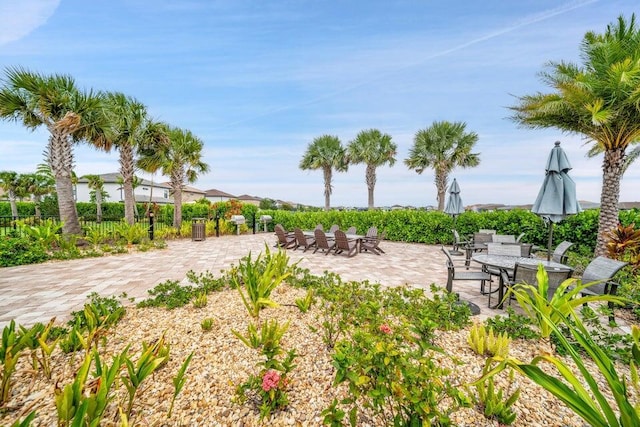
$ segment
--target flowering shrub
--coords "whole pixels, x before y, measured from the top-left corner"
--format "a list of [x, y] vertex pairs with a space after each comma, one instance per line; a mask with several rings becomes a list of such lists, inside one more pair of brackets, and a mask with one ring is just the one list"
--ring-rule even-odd
[[278, 383], [280, 380], [280, 376], [278, 372], [274, 370], [269, 370], [264, 374], [262, 382], [262, 388], [266, 393], [273, 389], [278, 387]]
[[386, 324], [383, 324], [379, 326], [379, 331], [385, 334], [391, 334], [392, 332], [391, 328]]

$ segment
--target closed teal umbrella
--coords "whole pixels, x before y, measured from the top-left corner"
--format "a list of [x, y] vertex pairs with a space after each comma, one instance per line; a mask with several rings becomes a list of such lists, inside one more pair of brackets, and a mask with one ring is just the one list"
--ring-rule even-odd
[[454, 217], [464, 212], [464, 207], [460, 195], [460, 189], [458, 184], [455, 178], [449, 188], [449, 198], [445, 207], [444, 212]]
[[545, 179], [531, 210], [533, 212], [549, 222], [548, 251], [548, 260], [550, 259], [553, 231], [553, 224], [562, 221], [566, 216], [579, 213], [582, 210], [576, 196], [576, 189], [574, 181], [569, 177], [568, 173], [572, 168], [567, 156], [560, 146], [560, 142], [556, 141], [547, 161]]

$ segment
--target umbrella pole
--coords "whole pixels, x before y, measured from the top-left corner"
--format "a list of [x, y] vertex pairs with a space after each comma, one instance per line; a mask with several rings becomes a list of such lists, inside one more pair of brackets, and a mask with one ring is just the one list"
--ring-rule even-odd
[[549, 226], [550, 228], [548, 238], [548, 244], [547, 257], [547, 261], [550, 261], [551, 256], [551, 252], [553, 233], [553, 221], [549, 221], [550, 225]]

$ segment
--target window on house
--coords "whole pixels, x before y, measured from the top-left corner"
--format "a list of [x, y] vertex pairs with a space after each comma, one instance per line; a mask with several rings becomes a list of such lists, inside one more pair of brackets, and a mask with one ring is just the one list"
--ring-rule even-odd
[[167, 199], [169, 198], [169, 192], [168, 190], [164, 190], [164, 198]]

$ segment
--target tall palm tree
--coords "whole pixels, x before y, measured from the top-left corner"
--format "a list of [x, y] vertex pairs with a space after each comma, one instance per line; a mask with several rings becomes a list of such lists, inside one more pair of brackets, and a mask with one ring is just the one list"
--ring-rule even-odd
[[169, 144], [161, 147], [160, 154], [162, 159], [161, 168], [163, 175], [170, 177], [170, 185], [174, 200], [174, 213], [173, 226], [179, 230], [182, 222], [182, 189], [186, 183], [194, 183], [197, 179], [198, 175], [209, 171], [209, 166], [202, 161], [202, 156], [203, 142], [190, 131], [177, 128], [170, 128], [168, 132]]
[[163, 126], [150, 120], [145, 106], [136, 100], [121, 93], [108, 93], [107, 98], [107, 115], [109, 116], [111, 125], [108, 134], [110, 141], [119, 151], [120, 172], [123, 187], [125, 211], [125, 220], [131, 225], [135, 222], [136, 210], [134, 191], [134, 184], [136, 165], [136, 153], [141, 149], [156, 146], [167, 141]]
[[443, 210], [449, 173], [456, 167], [468, 168], [477, 166], [480, 160], [479, 154], [471, 152], [479, 138], [475, 132], [465, 132], [466, 123], [460, 122], [436, 121], [429, 128], [418, 131], [414, 138], [414, 143], [409, 153], [409, 157], [404, 160], [409, 169], [414, 169], [419, 175], [427, 168], [433, 168], [435, 172], [435, 183], [437, 190], [438, 210]]
[[366, 164], [366, 175], [365, 175], [368, 191], [368, 209], [374, 209], [374, 190], [376, 182], [376, 168], [387, 163], [392, 167], [395, 163], [395, 157], [397, 149], [397, 145], [392, 142], [391, 136], [387, 134], [382, 134], [378, 129], [368, 129], [360, 132], [347, 146], [347, 152], [348, 162], [352, 164], [357, 164], [362, 163]]
[[19, 179], [19, 174], [14, 171], [0, 171], [0, 186], [7, 194], [8, 199], [10, 204], [12, 218], [18, 218], [17, 201], [18, 193], [20, 192], [19, 188], [20, 184]]
[[310, 143], [298, 167], [303, 170], [315, 170], [319, 169], [323, 170], [325, 191], [324, 192], [325, 200], [325, 205], [324, 209], [328, 211], [330, 208], [330, 196], [332, 192], [332, 173], [334, 168], [337, 171], [346, 171], [348, 167], [346, 152], [337, 136], [325, 135], [316, 138]]
[[88, 180], [87, 187], [95, 192], [96, 214], [96, 222], [100, 223], [102, 219], [102, 206], [104, 186], [104, 180], [98, 175], [90, 174], [83, 177]]
[[29, 129], [33, 130], [44, 125], [50, 133], [44, 156], [54, 175], [60, 218], [63, 223], [63, 234], [80, 234], [82, 230], [79, 223], [71, 179], [74, 165], [73, 144], [80, 141], [86, 141], [101, 149], [108, 149], [108, 143], [103, 134], [106, 118], [103, 112], [103, 95], [91, 92], [85, 92], [78, 89], [73, 78], [67, 75], [43, 75], [20, 68], [7, 68], [0, 92], [0, 118], [20, 122]]
[[[520, 124], [532, 128], [557, 128], [568, 133], [583, 135], [592, 145], [590, 153], [604, 152], [603, 171], [598, 232], [595, 255], [604, 255], [606, 251], [607, 235], [618, 224], [618, 206], [621, 180], [627, 161], [626, 149], [640, 140], [640, 31], [633, 15], [628, 22], [621, 15], [616, 22], [608, 25], [604, 34], [586, 33], [580, 46], [582, 65], [563, 62], [550, 62], [547, 70], [541, 74], [542, 81], [554, 90], [550, 93], [540, 93], [520, 97], [518, 105], [511, 107], [515, 112], [513, 119]], [[632, 150], [633, 158], [637, 155], [637, 150]]]

